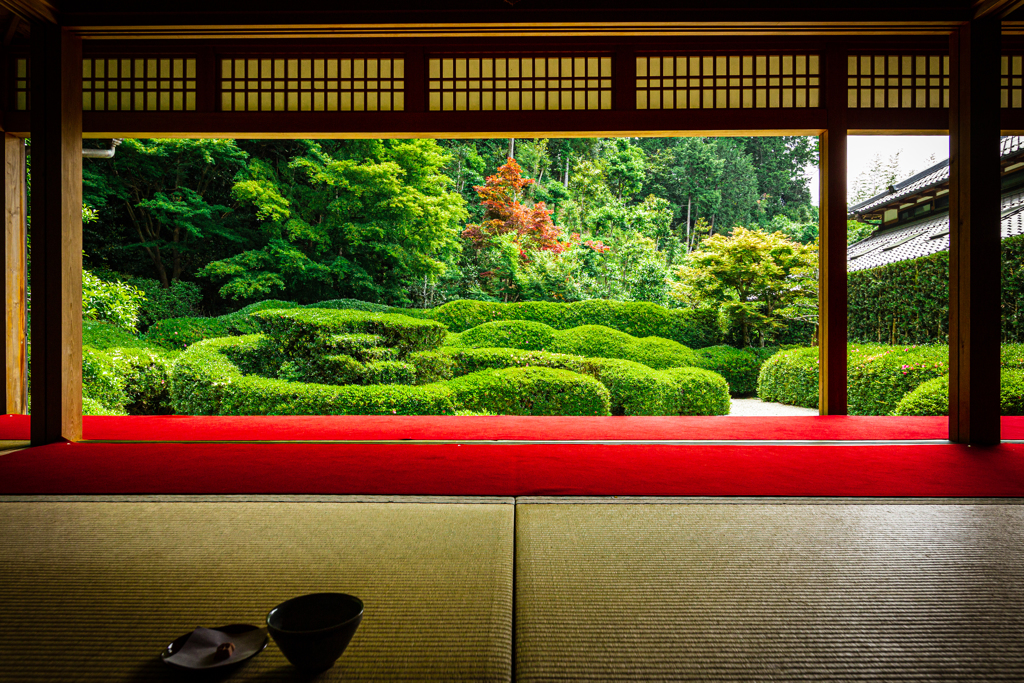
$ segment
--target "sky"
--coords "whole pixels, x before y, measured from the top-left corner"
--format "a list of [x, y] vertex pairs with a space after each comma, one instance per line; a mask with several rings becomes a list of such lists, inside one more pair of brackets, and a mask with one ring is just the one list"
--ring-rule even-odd
[[[902, 150], [900, 157], [901, 179], [923, 170], [930, 165], [928, 158], [934, 153], [935, 163], [948, 158], [948, 136], [915, 136], [849, 136], [848, 141], [848, 188], [852, 193], [853, 184], [857, 177], [870, 166], [873, 158], [877, 155], [886, 160], [897, 151]], [[810, 175], [812, 180], [810, 186], [813, 204], [818, 206], [818, 195], [819, 185], [817, 168], [812, 168]]]

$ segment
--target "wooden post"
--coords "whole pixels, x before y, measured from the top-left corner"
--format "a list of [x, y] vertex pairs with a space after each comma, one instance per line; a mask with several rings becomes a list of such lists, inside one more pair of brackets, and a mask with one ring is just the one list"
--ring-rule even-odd
[[950, 311], [949, 438], [957, 443], [992, 444], [1000, 440], [1000, 244], [1000, 93], [999, 86], [1001, 25], [999, 19], [988, 17], [965, 23], [950, 36], [950, 230], [949, 281]]
[[5, 307], [4, 326], [2, 341], [4, 345], [4, 389], [0, 396], [0, 414], [26, 414], [28, 406], [26, 327], [26, 268], [27, 264], [26, 215], [26, 153], [24, 140], [11, 135], [4, 135], [4, 190], [2, 194], [5, 235], [0, 247], [0, 261], [5, 267], [5, 275], [0, 280]]
[[847, 70], [845, 50], [832, 48], [826, 55], [826, 88], [827, 130], [820, 136], [819, 278], [819, 414], [824, 415], [847, 415], [847, 265], [846, 261], [847, 191]]
[[32, 94], [32, 147], [31, 296], [32, 378], [31, 438], [33, 445], [81, 439], [82, 342], [81, 331], [82, 221], [82, 138], [81, 39], [59, 26], [39, 23], [32, 27]]

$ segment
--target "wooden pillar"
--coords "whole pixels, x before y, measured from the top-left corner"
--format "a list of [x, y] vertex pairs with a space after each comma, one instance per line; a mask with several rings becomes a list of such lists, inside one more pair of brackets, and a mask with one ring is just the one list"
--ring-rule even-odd
[[81, 39], [59, 26], [38, 23], [32, 27], [32, 47], [31, 122], [32, 136], [31, 309], [32, 374], [31, 443], [40, 444], [81, 439], [82, 341], [81, 337], [82, 205], [82, 151]]
[[827, 130], [820, 136], [819, 280], [819, 414], [824, 415], [847, 415], [847, 265], [846, 261], [847, 191], [847, 68], [845, 50], [833, 49], [826, 54], [826, 90]]
[[999, 89], [1001, 25], [997, 18], [988, 17], [967, 22], [952, 34], [950, 42], [950, 172], [949, 335], [950, 351], [949, 424], [950, 440], [960, 443], [987, 444], [1000, 441], [999, 407], [1000, 355], [1000, 93]]
[[5, 311], [2, 341], [4, 346], [3, 381], [4, 390], [0, 395], [0, 414], [26, 414], [28, 406], [26, 327], [27, 241], [26, 236], [26, 153], [24, 140], [10, 135], [4, 135], [4, 152], [2, 210], [5, 232], [0, 248], [0, 261], [5, 267], [5, 275], [0, 280]]

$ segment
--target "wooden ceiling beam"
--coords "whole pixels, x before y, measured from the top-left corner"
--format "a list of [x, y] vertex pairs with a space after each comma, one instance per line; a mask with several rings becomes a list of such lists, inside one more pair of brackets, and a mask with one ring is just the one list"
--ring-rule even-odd
[[1001, 19], [1007, 16], [1024, 5], [1024, 0], [976, 0], [974, 4], [974, 19], [990, 16], [997, 17]]
[[43, 22], [53, 24], [58, 23], [58, 12], [55, 6], [45, 0], [0, 0], [0, 6], [25, 21], [32, 22]]

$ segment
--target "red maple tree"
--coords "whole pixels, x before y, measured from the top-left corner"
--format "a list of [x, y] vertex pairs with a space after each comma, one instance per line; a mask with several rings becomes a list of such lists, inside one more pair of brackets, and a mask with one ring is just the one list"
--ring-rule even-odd
[[513, 234], [519, 247], [520, 257], [526, 260], [530, 252], [541, 251], [563, 252], [567, 245], [560, 240], [560, 229], [552, 223], [551, 212], [542, 201], [531, 207], [522, 203], [526, 188], [535, 181], [522, 177], [522, 169], [513, 158], [508, 158], [507, 163], [499, 167], [495, 175], [487, 176], [485, 186], [473, 186], [481, 199], [481, 204], [486, 207], [484, 219], [480, 224], [468, 224], [461, 237], [472, 241], [477, 249], [489, 246], [494, 238], [501, 235]]

